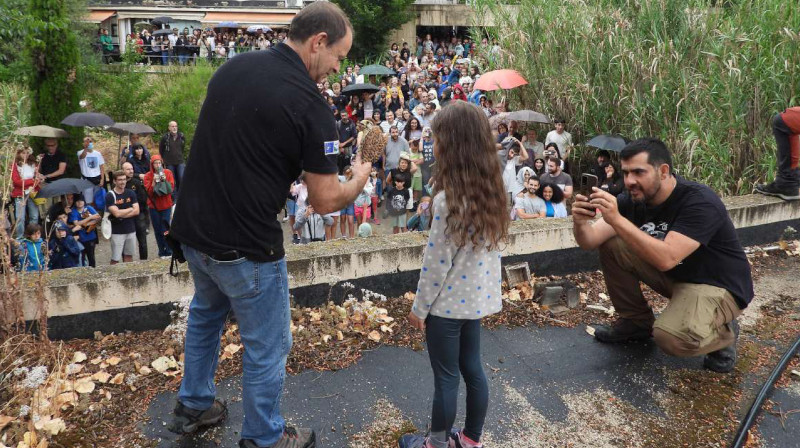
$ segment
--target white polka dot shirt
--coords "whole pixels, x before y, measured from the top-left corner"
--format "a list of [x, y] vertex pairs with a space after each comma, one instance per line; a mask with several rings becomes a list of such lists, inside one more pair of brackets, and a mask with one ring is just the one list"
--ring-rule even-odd
[[428, 242], [424, 252], [422, 268], [412, 312], [421, 319], [425, 319], [428, 314], [453, 319], [478, 319], [499, 312], [502, 306], [501, 295], [501, 255], [499, 251], [488, 251], [484, 248], [478, 249], [468, 242], [464, 247], [457, 248], [445, 233], [448, 211], [444, 194], [442, 191], [434, 198], [432, 223]]

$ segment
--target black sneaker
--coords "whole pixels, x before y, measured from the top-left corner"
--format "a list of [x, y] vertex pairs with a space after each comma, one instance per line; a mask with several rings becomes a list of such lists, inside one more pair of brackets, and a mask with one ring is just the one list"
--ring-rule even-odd
[[288, 425], [284, 430], [282, 437], [274, 444], [269, 447], [260, 447], [253, 441], [249, 439], [241, 439], [239, 442], [239, 448], [316, 448], [315, 432], [311, 429], [303, 428], [295, 428]]
[[736, 345], [738, 341], [739, 331], [738, 321], [735, 319], [728, 324], [730, 329], [734, 332], [735, 338], [734, 342], [729, 346], [719, 350], [709, 353], [705, 355], [703, 364], [705, 369], [720, 373], [727, 373], [733, 370], [737, 359], [737, 352]]
[[800, 199], [800, 189], [793, 187], [787, 188], [778, 186], [773, 182], [769, 184], [757, 184], [755, 187], [755, 192], [765, 195], [778, 197], [784, 200], [789, 201]]
[[629, 341], [647, 340], [652, 337], [652, 327], [645, 327], [638, 325], [629, 319], [619, 318], [611, 325], [599, 324], [593, 325], [595, 332], [595, 339], [601, 342], [608, 343], [619, 343]]
[[225, 400], [216, 399], [211, 407], [206, 410], [197, 410], [186, 407], [179, 401], [175, 408], [173, 420], [168, 429], [172, 432], [179, 434], [187, 434], [196, 432], [200, 428], [206, 426], [214, 425], [225, 419], [227, 415], [227, 409]]
[[297, 234], [293, 234], [292, 244], [300, 244], [300, 238]]

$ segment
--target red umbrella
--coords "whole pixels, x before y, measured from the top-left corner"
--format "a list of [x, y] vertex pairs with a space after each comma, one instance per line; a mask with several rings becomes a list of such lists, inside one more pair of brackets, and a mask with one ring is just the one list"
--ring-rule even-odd
[[474, 85], [474, 89], [478, 89], [484, 91], [489, 91], [501, 89], [512, 89], [529, 83], [516, 71], [509, 69], [504, 69], [502, 70], [494, 70], [481, 75], [477, 82]]

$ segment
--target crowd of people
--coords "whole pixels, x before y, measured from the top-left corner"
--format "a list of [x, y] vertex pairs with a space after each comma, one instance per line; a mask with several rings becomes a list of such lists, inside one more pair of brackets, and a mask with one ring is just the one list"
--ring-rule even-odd
[[[255, 27], [248, 30], [240, 29], [231, 29], [195, 28], [191, 30], [187, 26], [181, 30], [172, 27], [171, 33], [146, 29], [125, 36], [127, 48], [143, 57], [143, 62], [154, 65], [179, 65], [196, 64], [198, 58], [212, 62], [222, 62], [239, 54], [256, 50], [265, 50], [284, 41], [286, 33], [282, 31], [274, 31], [266, 27]], [[99, 29], [97, 44], [105, 59], [108, 63], [120, 54], [106, 28]]]
[[[306, 205], [307, 193], [300, 178], [295, 183], [287, 200], [285, 221], [289, 222], [295, 244], [373, 234], [370, 225], [388, 224], [393, 233], [427, 229], [430, 222], [429, 198], [435, 178], [436, 164], [433, 148], [432, 122], [443, 107], [454, 101], [470, 102], [478, 106], [488, 118], [509, 110], [502, 99], [496, 105], [485, 93], [473, 87], [481, 75], [476, 62], [497, 51], [496, 44], [489, 45], [486, 39], [476, 45], [468, 38], [435, 39], [427, 35], [419, 37], [412, 50], [407, 43], [391, 45], [383, 64], [395, 73], [389, 76], [363, 75], [359, 64], [348, 67], [340, 74], [317, 84], [318, 91], [325, 99], [338, 126], [338, 167], [341, 182], [347, 181], [349, 168], [366, 134], [374, 127], [379, 127], [387, 142], [381, 159], [373, 164], [372, 174], [360, 197], [345, 209], [321, 216], [308, 212]], [[569, 159], [574, 145], [564, 120], [558, 118], [542, 143], [538, 138], [538, 124], [531, 124], [524, 130], [517, 121], [499, 121], [493, 135], [501, 163], [510, 217], [515, 220], [568, 216], [574, 186]], [[598, 179], [597, 185], [616, 196], [623, 188], [618, 166], [612, 163], [609, 151], [600, 150], [590, 172]], [[348, 85], [371, 83], [378, 88], [378, 92], [342, 93]], [[320, 227], [318, 232], [308, 231], [313, 226]]]
[[37, 157], [29, 147], [18, 149], [10, 171], [12, 179], [11, 207], [5, 207], [5, 230], [12, 239], [12, 261], [18, 270], [33, 271], [84, 266], [97, 267], [95, 249], [104, 237], [110, 241], [110, 264], [132, 261], [137, 251], [141, 261], [149, 258], [147, 238], [152, 226], [160, 257], [171, 256], [171, 250], [164, 236], [170, 227], [173, 204], [177, 199], [184, 170], [185, 138], [173, 120], [159, 142], [159, 154], [151, 154], [135, 133], [121, 151], [119, 169], [109, 170], [102, 153], [95, 149], [93, 138], [86, 136], [77, 157], [81, 178], [89, 182], [90, 187], [80, 192], [45, 198], [38, 197], [38, 192], [46, 185], [64, 178], [68, 168], [68, 159], [58, 146], [59, 140], [55, 138], [44, 139], [45, 152]]

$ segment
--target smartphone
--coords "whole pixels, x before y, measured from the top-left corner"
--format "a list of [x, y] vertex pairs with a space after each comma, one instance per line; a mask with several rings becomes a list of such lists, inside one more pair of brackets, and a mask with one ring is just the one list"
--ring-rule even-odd
[[580, 193], [587, 197], [593, 192], [592, 188], [598, 186], [598, 177], [595, 175], [587, 173], [583, 173], [581, 177], [580, 189]]

